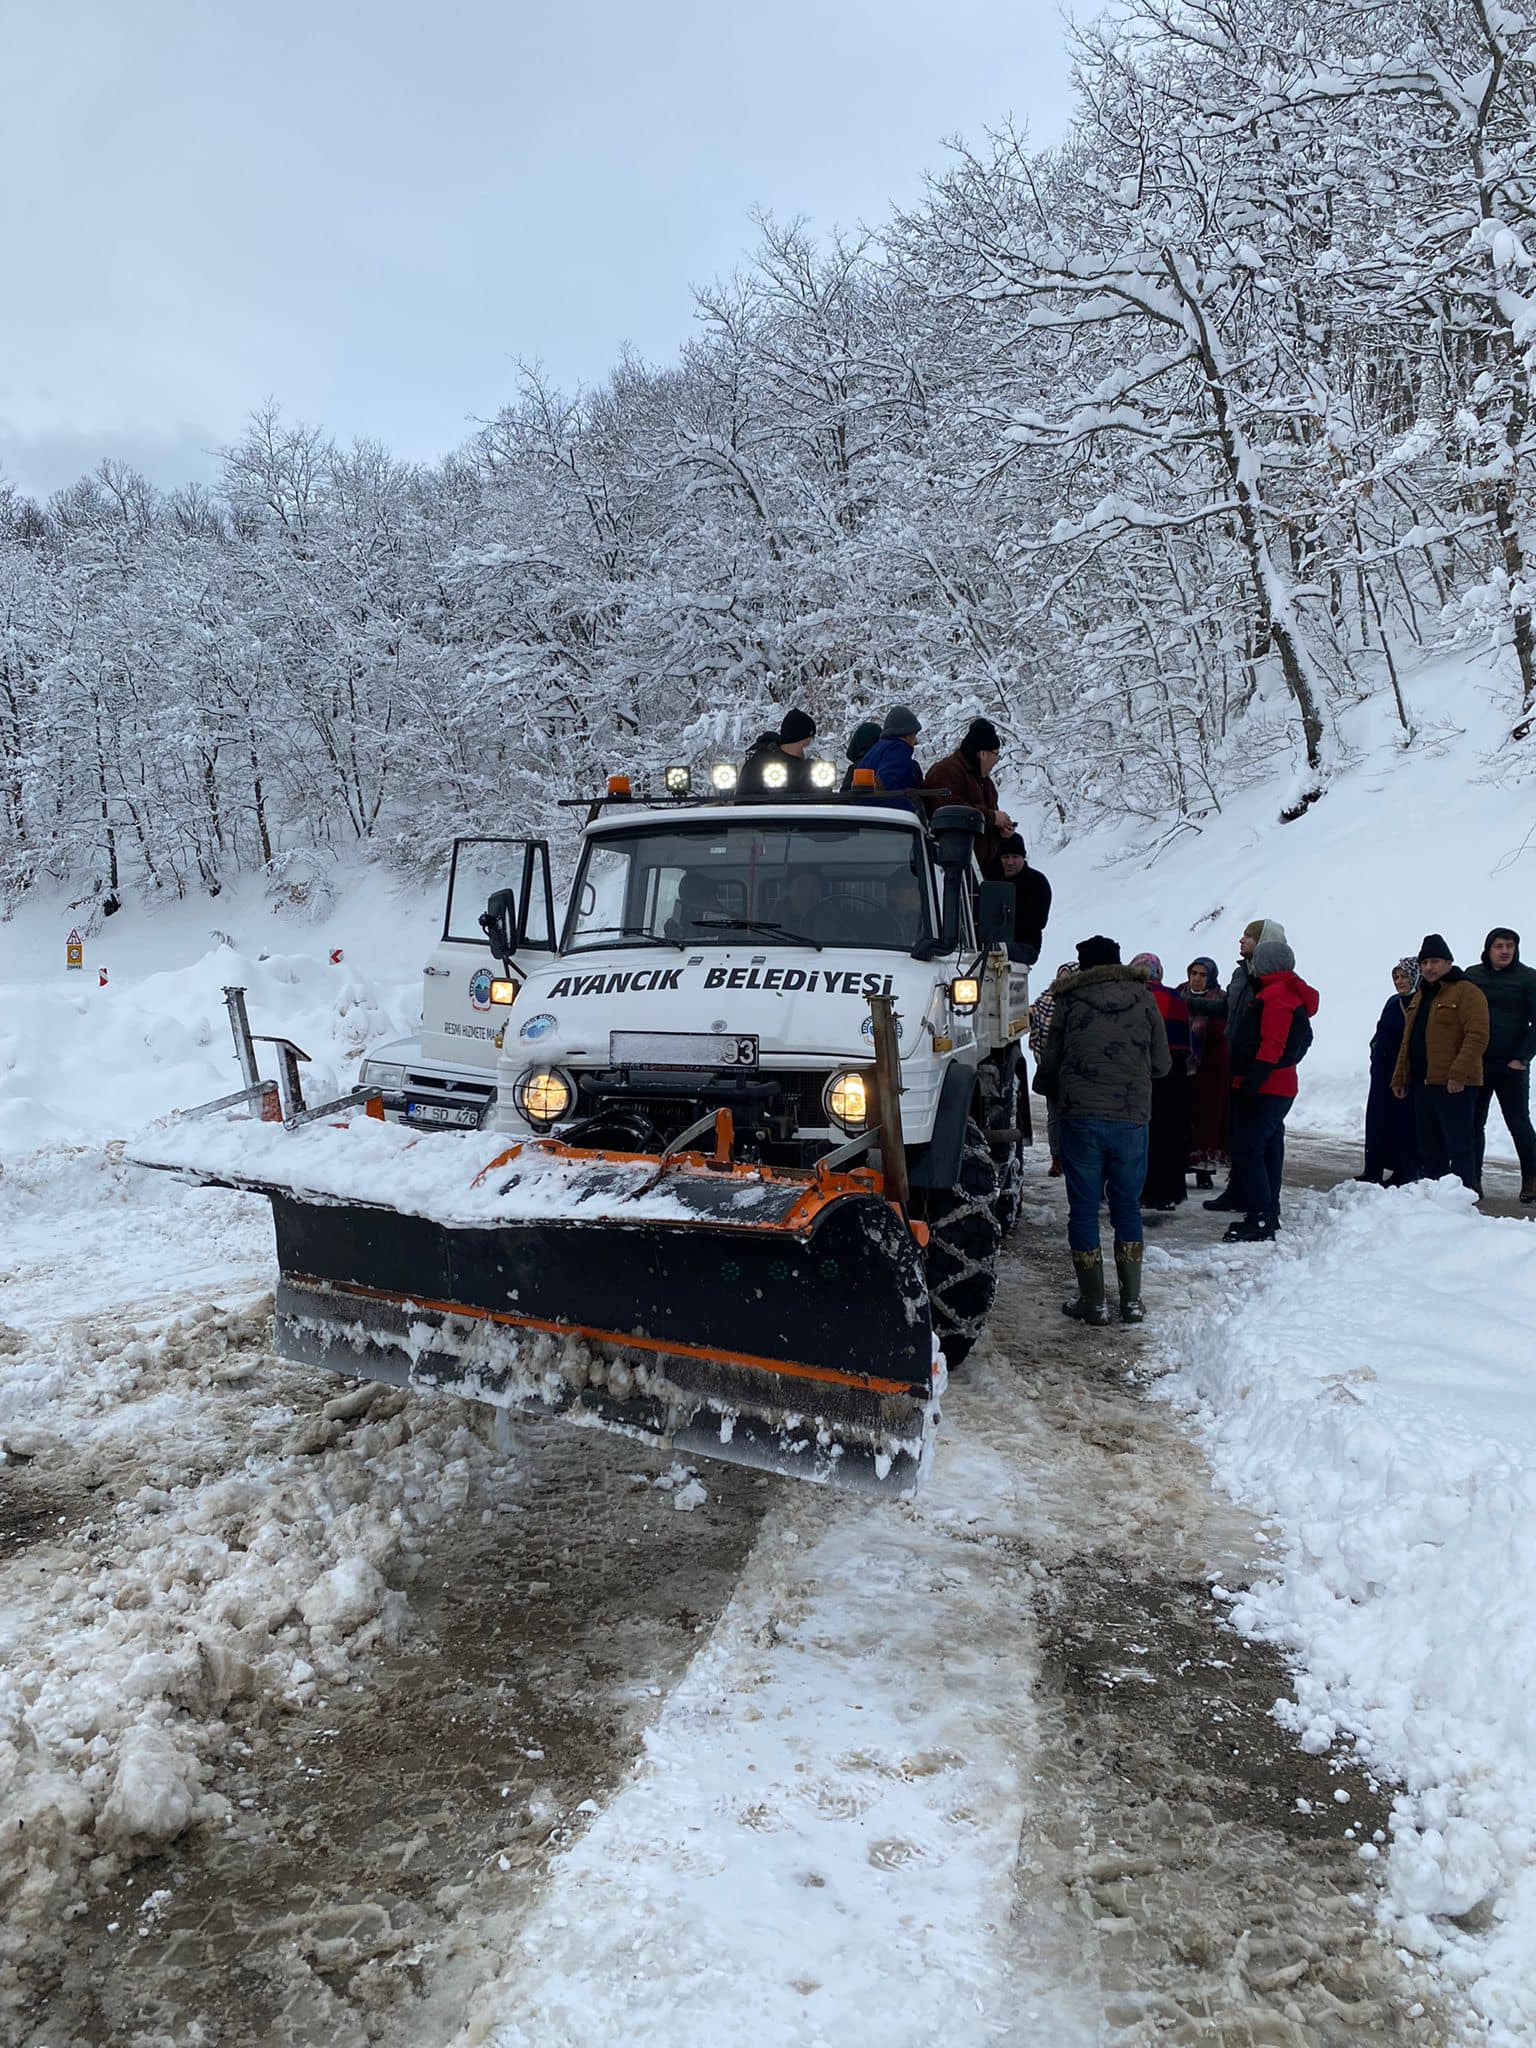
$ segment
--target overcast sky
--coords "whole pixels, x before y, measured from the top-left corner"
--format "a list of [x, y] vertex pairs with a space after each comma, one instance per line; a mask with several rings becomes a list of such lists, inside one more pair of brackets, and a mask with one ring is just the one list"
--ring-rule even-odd
[[481, 0], [265, 0], [256, 8], [193, 0], [0, 0], [0, 96], [5, 144], [0, 196], [0, 476], [41, 496], [114, 453], [166, 484], [217, 474], [216, 451], [265, 397], [343, 437], [371, 433], [403, 456], [429, 458], [453, 447], [512, 393], [517, 359], [538, 360], [564, 385], [600, 378], [626, 342], [650, 360], [668, 360], [690, 329], [690, 285], [728, 272], [751, 250], [753, 206], [829, 228], [879, 222], [892, 204], [913, 201], [955, 133], [976, 140], [1011, 114], [1042, 143], [1061, 133], [1069, 103], [1064, 31], [1056, 0], [589, 0], [583, 5]]

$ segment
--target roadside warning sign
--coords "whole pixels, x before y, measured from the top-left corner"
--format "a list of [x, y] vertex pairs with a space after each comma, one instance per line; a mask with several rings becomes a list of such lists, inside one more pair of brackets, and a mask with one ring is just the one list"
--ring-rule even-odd
[[83, 942], [78, 929], [71, 929], [66, 944], [66, 961], [67, 969], [78, 970], [83, 968]]

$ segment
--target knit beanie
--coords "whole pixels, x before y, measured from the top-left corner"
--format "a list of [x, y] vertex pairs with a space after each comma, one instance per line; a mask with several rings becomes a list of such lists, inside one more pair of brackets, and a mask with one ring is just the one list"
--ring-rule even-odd
[[994, 724], [983, 716], [972, 720], [960, 744], [959, 752], [972, 761], [982, 751], [1001, 751], [1001, 741]]
[[910, 707], [898, 704], [887, 713], [881, 729], [881, 737], [915, 737], [922, 731], [922, 725]]
[[847, 748], [847, 759], [857, 765], [882, 736], [880, 722], [874, 720], [864, 720], [857, 725], [850, 736]]
[[1006, 857], [1015, 856], [1027, 860], [1026, 846], [1021, 834], [1015, 832], [1001, 841], [999, 847], [1000, 856]]
[[1433, 958], [1454, 961], [1454, 954], [1442, 934], [1431, 932], [1425, 935], [1420, 947], [1418, 957], [1420, 962]]
[[1096, 935], [1077, 944], [1078, 963], [1081, 970], [1101, 965], [1120, 964], [1121, 957], [1118, 943], [1103, 935]]
[[804, 711], [797, 707], [789, 710], [782, 719], [778, 736], [781, 744], [789, 744], [810, 739], [815, 736], [817, 728], [813, 719]]
[[1252, 959], [1252, 967], [1255, 975], [1261, 978], [1270, 974], [1295, 970], [1295, 956], [1291, 947], [1283, 940], [1263, 940], [1256, 946]]

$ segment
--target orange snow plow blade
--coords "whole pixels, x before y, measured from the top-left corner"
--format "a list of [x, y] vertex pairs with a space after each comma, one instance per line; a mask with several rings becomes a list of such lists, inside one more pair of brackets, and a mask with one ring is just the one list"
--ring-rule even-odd
[[[546, 1139], [511, 1148], [479, 1169], [469, 1202], [440, 1201], [414, 1208], [385, 1192], [361, 1194], [358, 1175], [283, 1171], [268, 1143], [250, 1172], [200, 1169], [193, 1159], [148, 1161], [269, 1195], [278, 1245], [275, 1347], [287, 1360], [639, 1435], [687, 1452], [825, 1483], [907, 1494], [918, 1485], [938, 1422], [934, 1354], [920, 1236], [872, 1171], [784, 1170], [732, 1162], [728, 1119], [712, 1153], [642, 1154], [588, 1151]], [[350, 1146], [350, 1129], [307, 1132], [306, 1161]]]

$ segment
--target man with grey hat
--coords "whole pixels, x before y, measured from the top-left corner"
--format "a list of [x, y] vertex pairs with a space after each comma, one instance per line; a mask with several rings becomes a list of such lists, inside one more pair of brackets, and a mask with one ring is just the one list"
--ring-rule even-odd
[[926, 815], [917, 793], [925, 777], [915, 758], [914, 743], [923, 726], [908, 706], [897, 704], [886, 714], [879, 739], [859, 765], [875, 774], [877, 789], [895, 795], [902, 795], [921, 818]]

